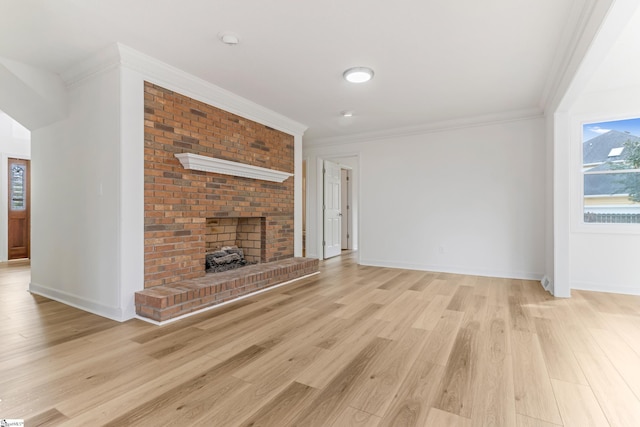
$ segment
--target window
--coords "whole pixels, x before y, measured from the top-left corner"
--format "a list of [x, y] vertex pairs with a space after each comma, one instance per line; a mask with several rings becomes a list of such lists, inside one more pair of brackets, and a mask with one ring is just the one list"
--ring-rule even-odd
[[640, 223], [640, 118], [585, 124], [583, 126], [582, 168], [583, 172], [583, 209], [585, 223]]
[[615, 147], [617, 148], [612, 148], [608, 156], [609, 157], [616, 157], [621, 155], [624, 150], [625, 147]]
[[11, 164], [10, 167], [10, 208], [11, 211], [22, 211], [26, 210], [25, 199], [26, 178], [25, 173], [25, 165]]

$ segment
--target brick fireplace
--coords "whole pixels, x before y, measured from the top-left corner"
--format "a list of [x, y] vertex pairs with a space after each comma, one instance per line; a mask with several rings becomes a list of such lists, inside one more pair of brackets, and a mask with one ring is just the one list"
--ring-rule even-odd
[[[293, 257], [294, 237], [294, 175], [281, 182], [276, 182], [184, 168], [175, 154], [186, 153], [229, 161], [292, 174], [294, 170], [294, 140], [293, 136], [145, 81], [144, 90], [145, 130], [145, 159], [144, 168], [145, 190], [145, 262], [144, 281], [145, 291], [154, 289], [159, 296], [163, 288], [177, 289], [184, 283], [204, 283], [206, 252], [224, 244], [243, 246], [246, 254], [256, 261], [269, 264], [288, 259], [286, 276], [291, 279], [293, 268], [290, 261]], [[136, 294], [136, 311], [149, 317], [150, 308], [143, 309], [152, 292]], [[227, 285], [220, 287], [221, 292], [229, 290]], [[301, 271], [311, 271], [308, 263]], [[182, 310], [167, 317], [183, 314]], [[275, 282], [271, 280], [264, 286], [269, 286]], [[209, 292], [217, 292], [214, 287]]]

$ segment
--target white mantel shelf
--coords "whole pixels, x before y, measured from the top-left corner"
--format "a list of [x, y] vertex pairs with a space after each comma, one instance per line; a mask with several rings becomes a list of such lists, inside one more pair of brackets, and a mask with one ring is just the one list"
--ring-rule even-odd
[[293, 174], [246, 164], [189, 153], [179, 153], [175, 154], [185, 169], [189, 169], [241, 177], [250, 178], [275, 182], [282, 182], [293, 175]]

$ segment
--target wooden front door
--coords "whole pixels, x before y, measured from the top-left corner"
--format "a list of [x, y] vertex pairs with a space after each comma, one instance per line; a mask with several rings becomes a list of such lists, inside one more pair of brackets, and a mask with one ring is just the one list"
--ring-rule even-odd
[[30, 258], [30, 175], [29, 171], [30, 161], [21, 159], [9, 158], [8, 161], [8, 260], [15, 259]]

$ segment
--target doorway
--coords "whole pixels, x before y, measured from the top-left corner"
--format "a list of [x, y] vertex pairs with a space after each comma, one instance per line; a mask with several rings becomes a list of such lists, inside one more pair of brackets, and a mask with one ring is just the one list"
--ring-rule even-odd
[[[323, 158], [317, 157], [316, 167], [307, 178], [318, 177], [312, 181], [307, 189], [316, 190], [307, 200], [308, 205], [307, 218], [307, 244], [308, 256], [317, 256], [321, 259], [339, 255], [346, 249], [357, 251], [359, 238], [358, 234], [359, 216], [358, 202], [359, 186], [358, 174], [359, 168], [359, 157], [356, 153], [339, 157]], [[328, 176], [325, 172], [328, 163], [333, 171]], [[317, 248], [318, 253], [310, 252], [309, 248]], [[309, 162], [307, 162], [307, 171], [309, 171]], [[332, 249], [327, 253], [328, 245]], [[339, 187], [339, 192], [332, 190]], [[328, 211], [326, 207], [335, 208]], [[315, 219], [313, 212], [317, 212]], [[328, 187], [331, 191], [325, 192]], [[337, 215], [333, 216], [336, 211]]]
[[8, 158], [8, 256], [8, 260], [30, 258], [30, 160], [14, 158]]

